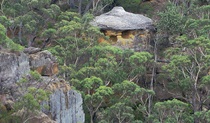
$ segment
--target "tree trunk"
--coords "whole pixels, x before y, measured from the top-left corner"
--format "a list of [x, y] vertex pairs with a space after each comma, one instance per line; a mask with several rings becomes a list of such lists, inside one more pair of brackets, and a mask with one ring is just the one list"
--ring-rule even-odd
[[74, 9], [75, 7], [75, 0], [69, 0], [69, 3], [70, 9]]
[[[154, 46], [154, 62], [152, 72], [152, 76], [150, 84], [150, 90], [152, 90], [153, 92], [154, 88], [154, 83], [156, 76], [156, 70], [157, 56], [157, 39], [155, 39], [154, 42], [155, 43]], [[148, 110], [150, 116], [151, 112], [152, 108], [151, 110], [152, 104], [152, 95], [151, 94], [149, 95]]]
[[[193, 88], [192, 92], [193, 90], [192, 95], [192, 103], [194, 115], [198, 110], [198, 106], [199, 107], [197, 102], [196, 99], [197, 95], [196, 97], [197, 91], [196, 81], [193, 86]], [[199, 119], [196, 117], [194, 117], [194, 123], [199, 123]]]
[[1, 4], [0, 8], [1, 6], [0, 10], [2, 14], [4, 14], [3, 9], [4, 0], [1, 1]]
[[23, 45], [22, 38], [22, 22], [20, 22], [19, 27], [18, 38], [21, 45]]
[[93, 123], [93, 119], [94, 113], [90, 113], [91, 119], [91, 123]]
[[84, 13], [86, 13], [90, 8], [93, 2], [93, 0], [90, 0], [90, 1], [86, 6]]
[[81, 16], [82, 12], [82, 0], [79, 0], [78, 11], [78, 12]]

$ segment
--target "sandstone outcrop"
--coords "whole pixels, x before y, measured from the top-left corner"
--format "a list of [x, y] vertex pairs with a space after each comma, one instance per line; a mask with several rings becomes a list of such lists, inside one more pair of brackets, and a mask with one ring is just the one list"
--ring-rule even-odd
[[[104, 34], [105, 35], [109, 37], [112, 42], [110, 43], [112, 44], [123, 49], [131, 49], [135, 51], [150, 51], [151, 49], [150, 45], [153, 39], [154, 31], [155, 33], [155, 28], [151, 19], [142, 15], [133, 13], [127, 12], [121, 7], [115, 7], [109, 12], [108, 12], [96, 17], [95, 18], [91, 23], [94, 27], [95, 26], [99, 27]], [[101, 38], [100, 37], [99, 42], [107, 42], [105, 39]]]
[[123, 7], [114, 7], [111, 11], [103, 14], [99, 16], [98, 16], [93, 20], [92, 25], [97, 26], [101, 29], [108, 30], [141, 30], [139, 29], [143, 30], [151, 28], [153, 25], [153, 21], [149, 18], [139, 14], [135, 14], [128, 12], [125, 11]]

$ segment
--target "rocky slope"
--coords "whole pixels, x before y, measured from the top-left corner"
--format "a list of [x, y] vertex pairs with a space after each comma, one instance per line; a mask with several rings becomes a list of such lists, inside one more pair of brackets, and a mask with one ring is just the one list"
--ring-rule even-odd
[[46, 51], [39, 51], [31, 53], [15, 52], [15, 53], [3, 51], [0, 51], [0, 92], [1, 100], [0, 98], [1, 110], [9, 107], [6, 105], [14, 103], [18, 97], [20, 92], [17, 83], [23, 76], [27, 76], [30, 70], [34, 70], [38, 71], [42, 75], [43, 75], [41, 83], [30, 83], [37, 87], [44, 87], [52, 92], [52, 93], [48, 102], [43, 102], [50, 107], [47, 109], [42, 108], [42, 111], [46, 114], [40, 113], [36, 116], [28, 121], [31, 123], [38, 122], [42, 121], [48, 123], [74, 123], [78, 122], [83, 123], [84, 121], [84, 112], [82, 106], [83, 101], [80, 93], [76, 92], [76, 91], [71, 89], [69, 84], [62, 80], [55, 77], [55, 75], [58, 71], [58, 67], [55, 59], [50, 52]]

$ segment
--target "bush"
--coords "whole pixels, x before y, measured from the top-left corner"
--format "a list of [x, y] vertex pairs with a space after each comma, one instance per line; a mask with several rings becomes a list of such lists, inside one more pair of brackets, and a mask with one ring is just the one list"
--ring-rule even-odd
[[14, 43], [11, 39], [6, 36], [6, 29], [1, 23], [0, 26], [0, 45], [4, 47], [2, 48], [7, 48], [13, 51], [22, 51], [23, 49], [23, 47], [21, 45]]

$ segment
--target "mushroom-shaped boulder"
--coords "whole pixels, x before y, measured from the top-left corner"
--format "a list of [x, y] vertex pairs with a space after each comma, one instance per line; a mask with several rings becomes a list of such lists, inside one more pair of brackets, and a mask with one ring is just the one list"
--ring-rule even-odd
[[123, 7], [114, 7], [112, 10], [99, 16], [95, 17], [95, 18], [91, 24], [100, 28], [100, 29], [107, 30], [140, 30], [151, 29], [149, 28], [153, 27], [153, 21], [149, 18], [139, 14], [129, 13], [131, 12], [126, 12]]

